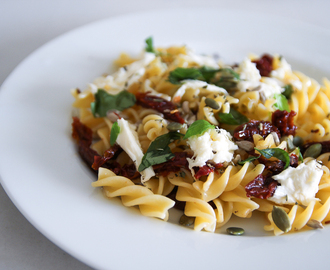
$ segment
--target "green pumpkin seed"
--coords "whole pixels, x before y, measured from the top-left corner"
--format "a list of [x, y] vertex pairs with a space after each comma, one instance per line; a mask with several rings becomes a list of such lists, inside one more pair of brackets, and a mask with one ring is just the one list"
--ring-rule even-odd
[[172, 122], [167, 125], [167, 129], [170, 131], [176, 131], [181, 129], [182, 128], [182, 124], [176, 122]]
[[321, 154], [322, 148], [322, 144], [318, 143], [314, 144], [313, 144], [307, 148], [304, 154], [304, 158], [309, 157], [316, 158]]
[[184, 226], [189, 226], [193, 225], [195, 221], [195, 217], [190, 217], [183, 214], [180, 218], [179, 223], [180, 224]]
[[221, 109], [220, 108], [220, 107], [218, 103], [213, 99], [209, 98], [206, 98], [205, 101], [206, 106], [207, 106], [215, 110]]
[[297, 136], [296, 135], [293, 139], [293, 144], [298, 147], [302, 145], [304, 141], [303, 140], [301, 137]]
[[272, 218], [276, 226], [285, 233], [291, 230], [291, 225], [290, 220], [287, 214], [282, 208], [275, 206], [273, 206], [272, 214]]
[[226, 230], [227, 233], [231, 235], [243, 235], [245, 231], [244, 230], [243, 228], [237, 227], [228, 227]]
[[287, 143], [288, 150], [291, 152], [292, 151], [297, 147], [294, 145], [292, 136], [284, 136], [283, 138], [282, 136], [282, 141], [286, 141]]
[[308, 221], [306, 225], [312, 228], [317, 229], [322, 229], [324, 228], [322, 223], [320, 221], [313, 219], [312, 219]]

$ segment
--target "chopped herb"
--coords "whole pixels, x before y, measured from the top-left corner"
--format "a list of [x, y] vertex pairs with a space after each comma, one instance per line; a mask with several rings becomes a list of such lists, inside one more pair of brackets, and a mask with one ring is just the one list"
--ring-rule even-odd
[[302, 162], [303, 162], [303, 155], [301, 153], [300, 148], [297, 148], [299, 153], [298, 160]]
[[120, 132], [120, 128], [118, 124], [118, 122], [115, 122], [112, 126], [111, 130], [110, 139], [110, 145], [113, 146], [116, 142], [118, 136]]
[[274, 157], [285, 162], [285, 166], [284, 169], [286, 169], [290, 164], [290, 157], [288, 153], [284, 150], [279, 148], [269, 148], [261, 150], [262, 149], [253, 148], [256, 150], [262, 155], [266, 158], [269, 159], [272, 157]]
[[217, 73], [221, 70], [220, 69], [216, 69], [209, 67], [204, 66], [199, 69], [199, 70], [201, 74], [201, 75], [205, 81], [209, 82], [211, 79], [215, 77], [216, 73]]
[[169, 147], [169, 143], [179, 139], [183, 137], [183, 134], [176, 132], [170, 132], [156, 138], [150, 145], [147, 151], [143, 157], [140, 165], [139, 166], [138, 171], [140, 172], [151, 166], [163, 163], [169, 160], [175, 156], [171, 151]]
[[102, 117], [106, 116], [106, 115], [109, 110], [116, 110], [121, 111], [134, 105], [136, 101], [135, 95], [126, 91], [122, 91], [116, 95], [112, 95], [101, 89], [98, 89], [97, 93], [95, 95], [95, 102], [91, 102], [91, 109], [94, 116], [95, 117]]
[[214, 129], [215, 127], [207, 121], [202, 119], [196, 121], [190, 125], [183, 139], [187, 139], [192, 136], [199, 135], [203, 134], [203, 133], [209, 129]]
[[220, 113], [216, 114], [216, 116], [219, 122], [224, 124], [233, 125], [240, 125], [245, 123], [249, 121], [249, 119], [245, 116], [239, 112], [232, 108], [230, 108], [230, 112], [228, 113]]
[[257, 156], [252, 156], [242, 161], [239, 161], [238, 163], [239, 165], [243, 165], [247, 162], [250, 162], [259, 158], [261, 155]]
[[239, 74], [229, 68], [216, 69], [204, 66], [200, 68], [177, 68], [171, 72], [168, 79], [171, 83], [176, 84], [180, 84], [182, 80], [192, 79], [194, 80], [198, 79], [218, 86], [226, 89], [230, 89], [236, 86], [237, 83], [240, 79]]
[[150, 37], [145, 40], [146, 44], [146, 46], [145, 51], [148, 52], [152, 53], [156, 53], [156, 51], [154, 49], [153, 45], [153, 41], [152, 37]]
[[168, 79], [173, 84], [180, 84], [182, 80], [191, 79], [196, 79], [201, 78], [202, 74], [201, 73], [198, 69], [194, 68], [182, 68], [180, 67], [170, 72]]
[[291, 84], [289, 84], [285, 86], [284, 89], [285, 89], [283, 93], [282, 91], [282, 95], [283, 95], [288, 99], [290, 99], [293, 92], [293, 88]]
[[274, 97], [276, 101], [276, 103], [274, 105], [275, 108], [282, 111], [285, 110], [289, 112], [290, 112], [290, 109], [287, 98], [282, 94], [275, 94]]

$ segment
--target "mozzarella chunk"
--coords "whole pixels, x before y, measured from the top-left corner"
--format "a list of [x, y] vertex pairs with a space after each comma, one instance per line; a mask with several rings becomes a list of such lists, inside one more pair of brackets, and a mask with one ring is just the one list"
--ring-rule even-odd
[[284, 88], [283, 87], [282, 88], [283, 84], [282, 82], [277, 80], [277, 79], [267, 77], [263, 77], [260, 86], [261, 86], [259, 91], [263, 93], [266, 99], [271, 98], [273, 98], [275, 94], [280, 94], [283, 92]]
[[124, 67], [122, 67], [115, 73], [111, 75], [104, 77], [100, 77], [96, 79], [93, 83], [89, 85], [90, 90], [94, 93], [96, 93], [97, 89], [101, 88], [106, 90], [111, 94], [117, 94], [123, 90], [139, 80], [145, 73], [145, 67], [151, 63], [156, 57], [154, 53], [145, 52], [142, 58]]
[[278, 67], [274, 70], [271, 71], [270, 76], [277, 79], [282, 81], [286, 83], [286, 84], [290, 84], [297, 89], [300, 90], [302, 89], [302, 82], [295, 76], [294, 75], [292, 71], [291, 65], [282, 57], [280, 61], [279, 62]]
[[188, 50], [187, 55], [181, 55], [182, 58], [186, 61], [190, 63], [194, 63], [200, 66], [204, 66], [216, 68], [219, 68], [219, 66], [213, 57], [208, 56], [204, 55], [195, 54], [192, 50]]
[[240, 79], [243, 80], [248, 81], [259, 82], [261, 78], [260, 72], [259, 71], [256, 66], [257, 65], [250, 60], [251, 59], [245, 58], [239, 65], [239, 66], [236, 70], [236, 72], [240, 74]]
[[311, 201], [316, 200], [315, 195], [317, 193], [320, 180], [323, 174], [323, 171], [320, 164], [314, 159], [306, 163], [300, 164], [297, 168], [289, 167], [277, 175], [274, 175], [273, 178], [278, 181], [281, 185], [277, 187], [277, 188], [273, 196], [267, 199], [279, 204], [293, 204], [298, 203], [307, 206]]
[[230, 133], [223, 129], [215, 128], [217, 129], [210, 129], [202, 135], [198, 136], [193, 136], [188, 138], [187, 142], [190, 147], [194, 153], [193, 159], [187, 158], [189, 165], [191, 171], [194, 166], [200, 167], [205, 165], [207, 161], [212, 161], [216, 163], [230, 162], [233, 158], [234, 151], [239, 148], [232, 140]]
[[242, 92], [256, 90], [260, 91], [266, 99], [273, 98], [275, 94], [281, 94], [284, 90], [283, 88], [284, 84], [281, 79], [276, 77], [272, 78], [268, 77], [261, 77], [260, 73], [255, 64], [249, 59], [247, 58], [241, 62], [239, 66], [235, 71], [239, 73], [241, 81], [238, 83], [237, 88]]
[[[119, 145], [128, 155], [133, 161], [137, 169], [141, 163], [142, 159], [144, 155], [136, 132], [132, 126], [126, 120], [122, 118], [117, 121], [120, 128], [120, 132], [118, 136], [116, 141]], [[141, 172], [141, 182], [143, 183], [147, 181], [153, 176], [155, 175], [155, 173], [151, 166]]]
[[238, 82], [237, 87], [239, 91], [244, 92], [248, 90], [252, 90], [256, 88], [260, 85], [260, 81], [261, 77], [260, 73], [256, 66], [257, 65], [250, 60], [251, 59], [245, 58], [239, 65], [237, 69], [235, 70], [240, 76], [240, 81]]
[[180, 101], [183, 95], [185, 94], [186, 90], [194, 91], [194, 96], [198, 96], [201, 91], [205, 92], [220, 93], [227, 95], [228, 95], [228, 93], [225, 89], [212, 84], [209, 84], [203, 81], [197, 80], [184, 80], [180, 82], [184, 83], [183, 84], [176, 92], [173, 96], [172, 99], [176, 103]]

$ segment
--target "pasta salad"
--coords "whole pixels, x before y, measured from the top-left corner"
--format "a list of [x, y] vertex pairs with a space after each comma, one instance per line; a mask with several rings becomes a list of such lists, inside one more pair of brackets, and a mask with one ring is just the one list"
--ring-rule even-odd
[[[197, 54], [186, 46], [154, 47], [152, 38], [148, 38], [144, 49], [137, 59], [123, 53], [116, 61], [118, 71], [97, 78], [84, 90], [72, 89], [75, 112], [72, 123], [72, 136], [77, 142], [79, 154], [85, 162], [97, 175], [97, 181], [92, 183], [92, 187], [102, 187], [106, 197], [120, 197], [124, 206], [137, 206], [143, 215], [168, 220], [169, 210], [173, 207], [183, 210], [183, 214], [179, 222], [195, 229], [213, 232], [227, 223], [233, 215], [243, 218], [250, 218], [255, 211], [263, 212], [269, 221], [264, 229], [277, 235], [302, 229], [321, 228], [330, 221], [330, 82], [324, 78], [323, 85], [302, 73], [294, 70], [282, 55], [250, 55], [238, 63], [228, 64], [214, 57]], [[242, 229], [232, 228], [233, 234], [242, 234]]]

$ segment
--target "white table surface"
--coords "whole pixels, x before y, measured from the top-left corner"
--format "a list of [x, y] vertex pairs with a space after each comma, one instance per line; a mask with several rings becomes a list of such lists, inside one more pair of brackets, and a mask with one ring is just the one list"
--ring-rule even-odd
[[[125, 14], [165, 8], [173, 8], [189, 6], [194, 7], [210, 6], [216, 8], [225, 8], [247, 10], [268, 14], [276, 14], [285, 18], [292, 18], [330, 29], [330, 1], [326, 0], [276, 0], [272, 1], [260, 0], [225, 0], [116, 0], [26, 0], [0, 0], [0, 85], [18, 64], [32, 52], [45, 43], [70, 30], [83, 25], [100, 19], [109, 18]], [[89, 267], [74, 258], [56, 246], [35, 229], [16, 208], [10, 200], [0, 185], [0, 269], [91, 269]]]

